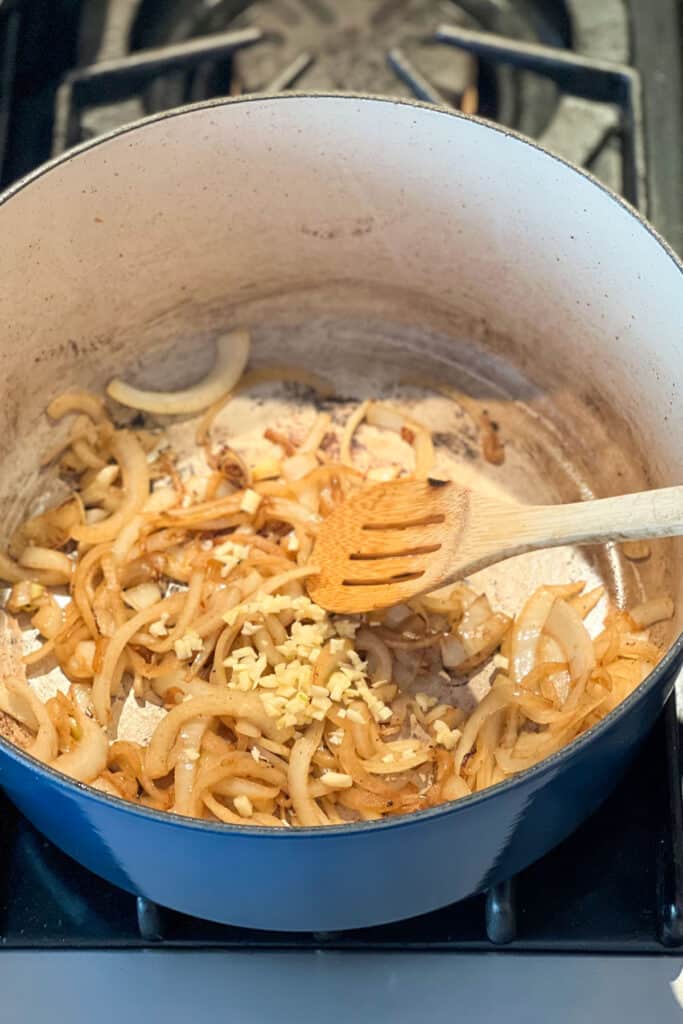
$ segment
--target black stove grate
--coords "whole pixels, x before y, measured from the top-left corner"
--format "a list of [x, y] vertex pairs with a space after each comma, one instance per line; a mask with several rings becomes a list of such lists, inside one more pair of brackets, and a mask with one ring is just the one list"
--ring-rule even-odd
[[[646, 165], [639, 71], [628, 65], [585, 57], [574, 53], [532, 43], [515, 41], [500, 36], [441, 25], [434, 35], [434, 41], [495, 62], [538, 73], [555, 82], [566, 96], [574, 96], [599, 104], [609, 104], [614, 113], [606, 124], [601, 123], [596, 140], [587, 140], [585, 157], [588, 163], [610, 135], [618, 136], [623, 172], [618, 188], [633, 204], [647, 212]], [[174, 45], [134, 52], [116, 60], [107, 60], [70, 72], [59, 87], [56, 103], [53, 154], [58, 154], [82, 140], [81, 114], [113, 94], [124, 95], [130, 91], [139, 92], [161, 75], [184, 69], [197, 69], [210, 60], [228, 59], [241, 50], [265, 42], [267, 38], [259, 28], [247, 28], [185, 41]], [[418, 69], [400, 47], [386, 51], [387, 64], [415, 98], [442, 105], [451, 106], [440, 91]], [[301, 74], [314, 58], [303, 52], [265, 84], [264, 92], [272, 92], [296, 86]]]
[[[0, 943], [5, 948], [322, 948], [356, 950], [488, 950], [639, 953], [662, 953], [683, 945], [683, 803], [679, 715], [674, 698], [622, 784], [597, 813], [557, 849], [507, 884], [432, 914], [380, 928], [332, 934], [261, 933], [200, 921], [124, 894], [77, 865], [36, 832], [9, 803], [0, 797]], [[422, 16], [429, 5], [447, 13], [430, 28], [429, 38], [416, 39], [393, 28], [382, 53], [384, 90], [473, 109], [536, 134], [544, 143], [588, 167], [645, 211], [678, 251], [683, 251], [683, 63], [681, 0], [651, 0], [648, 4], [585, 0], [453, 0], [415, 0]], [[269, 4], [223, 0], [211, 6], [224, 20], [153, 40], [141, 32], [139, 15], [146, 6], [180, 18], [204, 6], [189, 0], [107, 0], [92, 6], [75, 0], [0, 0], [0, 182], [6, 184], [73, 144], [152, 109], [232, 91], [260, 70], [264, 91], [303, 86], [336, 55], [337, 40], [309, 48], [281, 45], [270, 63], [261, 56], [274, 39], [247, 16]], [[519, 12], [531, 10], [547, 18], [535, 37]], [[339, 0], [307, 0], [306, 7], [318, 12], [342, 9]], [[445, 52], [458, 62], [452, 75], [442, 61]], [[432, 56], [438, 46], [440, 63], [424, 63], [425, 49]], [[482, 11], [498, 15], [479, 31]], [[535, 106], [533, 117], [519, 116], [520, 107]], [[242, 59], [250, 53], [260, 57], [254, 64]], [[343, 8], [359, 10], [357, 0]]]
[[16, 2], [0, 4], [0, 170], [3, 165], [6, 149], [9, 124], [10, 103], [16, 70], [16, 63], [20, 21], [20, 14]]
[[550, 78], [562, 89], [563, 93], [592, 101], [614, 105], [618, 111], [618, 121], [615, 129], [620, 136], [623, 170], [620, 192], [645, 214], [648, 210], [646, 157], [645, 152], [640, 73], [635, 69], [624, 64], [590, 58], [572, 52], [530, 43], [522, 43], [489, 34], [471, 32], [444, 25], [437, 31], [437, 41], [460, 48], [481, 57], [492, 57], [497, 61], [540, 73]]
[[558, 153], [586, 167], [645, 211], [679, 251], [683, 249], [683, 82], [681, 68], [681, 0], [650, 0], [646, 13], [636, 0], [552, 0], [399, 0], [391, 5], [381, 0], [289, 0], [285, 6], [272, 0], [219, 0], [209, 5], [190, 0], [105, 0], [94, 6], [77, 0], [0, 0], [0, 183], [7, 184], [47, 158], [108, 129], [151, 112], [198, 99], [255, 88], [259, 90], [353, 88], [411, 96], [476, 112], [528, 133]]

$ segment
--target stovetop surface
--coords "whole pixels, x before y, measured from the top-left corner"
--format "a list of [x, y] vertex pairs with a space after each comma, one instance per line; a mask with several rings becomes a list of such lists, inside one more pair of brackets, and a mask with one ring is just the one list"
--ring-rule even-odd
[[[0, 0], [0, 183], [6, 185], [59, 151], [144, 114], [206, 97], [254, 90], [342, 88], [409, 95], [480, 113], [533, 135], [548, 147], [584, 166], [646, 211], [673, 246], [683, 253], [683, 106], [680, 0], [603, 0], [404, 0], [388, 5], [382, 0], [262, 0], [258, 2], [175, 0], [105, 0], [95, 5], [72, 0]], [[261, 933], [199, 921], [121, 892], [77, 865], [41, 836], [0, 796], [0, 944], [6, 949], [186, 948], [475, 951], [488, 950], [651, 954], [675, 950], [683, 940], [683, 822], [678, 713], [674, 699], [622, 783], [600, 810], [561, 846], [506, 885], [432, 914], [383, 927], [335, 934]]]

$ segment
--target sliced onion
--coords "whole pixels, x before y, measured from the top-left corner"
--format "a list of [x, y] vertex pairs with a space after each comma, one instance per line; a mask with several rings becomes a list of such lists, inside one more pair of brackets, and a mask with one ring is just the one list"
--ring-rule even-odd
[[282, 474], [286, 480], [295, 481], [302, 479], [318, 467], [318, 463], [314, 453], [302, 453], [304, 452], [292, 456], [284, 460], [281, 466]]
[[183, 815], [191, 815], [193, 807], [193, 787], [197, 772], [197, 757], [203, 736], [212, 720], [208, 717], [199, 717], [185, 723], [179, 731], [177, 746], [177, 754], [174, 772], [174, 802], [171, 809], [176, 813]]
[[340, 443], [340, 461], [345, 465], [349, 467], [353, 467], [352, 445], [355, 432], [358, 428], [365, 418], [371, 404], [368, 399], [361, 404], [347, 420], [343, 432]]
[[93, 681], [92, 698], [96, 716], [101, 725], [107, 725], [110, 713], [112, 686], [117, 674], [117, 668], [126, 646], [142, 626], [159, 618], [165, 612], [175, 617], [181, 610], [186, 598], [181, 594], [174, 594], [157, 603], [140, 611], [118, 628], [107, 643], [98, 671]]
[[255, 723], [266, 736], [277, 737], [280, 733], [275, 724], [274, 719], [267, 715], [259, 695], [252, 692], [246, 693], [234, 690], [228, 690], [217, 694], [197, 697], [176, 706], [158, 724], [152, 736], [146, 752], [145, 767], [148, 775], [153, 779], [162, 777], [167, 774], [170, 768], [169, 762], [171, 750], [180, 729], [185, 723], [199, 716], [242, 718]]
[[23, 678], [7, 678], [5, 682], [6, 689], [11, 697], [17, 697], [28, 705], [37, 722], [37, 733], [31, 744], [27, 748], [27, 752], [43, 762], [48, 763], [54, 759], [58, 752], [58, 733], [44, 704]]
[[354, 645], [357, 650], [367, 652], [373, 660], [372, 669], [372, 677], [374, 682], [381, 680], [387, 682], [391, 681], [393, 675], [391, 654], [383, 640], [371, 629], [363, 627], [356, 633]]
[[462, 642], [457, 635], [451, 633], [443, 637], [440, 642], [442, 662], [446, 668], [456, 668], [464, 662], [467, 656]]
[[554, 638], [547, 634], [543, 634], [540, 638], [537, 648], [537, 659], [539, 663], [564, 663], [565, 657], [563, 649]]
[[398, 685], [401, 690], [405, 690], [413, 684], [420, 669], [421, 657], [420, 651], [412, 651], [397, 649], [394, 653], [394, 680]]
[[510, 669], [513, 681], [518, 685], [536, 665], [538, 642], [555, 599], [554, 595], [549, 589], [542, 587], [535, 591], [527, 601], [516, 620], [512, 631], [510, 657]]
[[417, 636], [413, 635], [402, 635], [380, 626], [375, 628], [373, 631], [386, 645], [390, 649], [395, 651], [402, 650], [423, 650], [428, 648], [437, 646], [443, 636], [443, 632], [434, 632], [430, 634]]
[[103, 508], [88, 508], [85, 513], [84, 520], [85, 524], [92, 525], [101, 522], [108, 517], [107, 511]]
[[365, 416], [367, 423], [374, 426], [390, 430], [400, 434], [405, 424], [405, 418], [401, 412], [387, 404], [379, 402], [371, 402]]
[[431, 433], [426, 428], [422, 428], [410, 419], [409, 423], [415, 434], [415, 438], [413, 444], [415, 455], [415, 476], [419, 479], [426, 479], [431, 472], [434, 462], [434, 451]]
[[143, 513], [162, 513], [176, 506], [180, 500], [177, 491], [171, 487], [158, 487], [148, 497], [143, 507]]
[[661, 597], [663, 598], [651, 599], [641, 604], [632, 609], [629, 614], [638, 627], [642, 629], [647, 628], [659, 622], [671, 619], [674, 612], [674, 603], [670, 597]]
[[48, 548], [36, 546], [26, 546], [19, 559], [19, 564], [24, 568], [42, 570], [61, 574], [66, 583], [71, 579], [73, 568], [73, 562], [66, 554]]
[[112, 441], [112, 452], [121, 469], [123, 483], [124, 499], [116, 511], [106, 519], [96, 524], [75, 526], [72, 530], [72, 537], [79, 542], [95, 544], [114, 539], [129, 521], [143, 506], [149, 495], [149, 471], [146, 454], [134, 433], [122, 430], [117, 432]]
[[456, 583], [456, 584], [433, 591], [420, 597], [420, 603], [426, 611], [449, 616], [460, 615], [464, 608], [468, 607], [477, 597], [476, 593], [464, 583]]
[[588, 592], [583, 594], [578, 594], [568, 598], [568, 602], [573, 606], [584, 620], [605, 594], [605, 588], [601, 585]]
[[463, 642], [468, 653], [473, 653], [468, 648], [468, 638], [476, 632], [493, 614], [489, 601], [485, 595], [481, 595], [467, 607], [458, 626], [458, 632]]
[[36, 733], [39, 727], [39, 721], [33, 709], [32, 703], [23, 687], [12, 689], [5, 684], [9, 681], [16, 680], [26, 686], [26, 669], [23, 660], [23, 645], [22, 634], [17, 620], [0, 610], [0, 709]]
[[29, 701], [23, 693], [7, 688], [0, 679], [0, 710], [10, 716], [33, 732], [38, 732], [38, 721]]
[[135, 409], [161, 415], [172, 415], [196, 413], [203, 410], [226, 393], [232, 390], [242, 375], [249, 356], [250, 336], [246, 330], [235, 330], [218, 338], [216, 344], [216, 361], [210, 373], [196, 385], [174, 392], [147, 391], [130, 386], [118, 378], [111, 381], [106, 392], [119, 403]]
[[123, 602], [135, 611], [140, 611], [158, 602], [163, 598], [158, 584], [151, 581], [147, 581], [122, 592]]
[[107, 763], [109, 745], [107, 736], [97, 723], [88, 717], [74, 700], [74, 715], [81, 731], [81, 737], [71, 750], [56, 757], [51, 763], [51, 767], [81, 782], [88, 783], [97, 778], [106, 767]]
[[380, 759], [365, 760], [361, 760], [361, 764], [364, 770], [372, 774], [384, 775], [401, 773], [405, 771], [412, 770], [422, 765], [433, 758], [430, 750], [422, 750], [420, 751], [410, 752], [410, 758], [396, 757], [392, 762], [386, 762]]
[[311, 453], [316, 451], [319, 447], [331, 423], [331, 417], [329, 413], [320, 413], [307, 437], [300, 447], [300, 453]]
[[651, 551], [650, 544], [644, 540], [638, 541], [627, 541], [622, 543], [621, 548], [622, 553], [630, 560], [640, 561], [649, 558]]
[[475, 659], [479, 660], [492, 654], [495, 649], [500, 646], [506, 633], [512, 624], [512, 620], [502, 613], [496, 611], [483, 624], [466, 636], [458, 629], [458, 634], [464, 641], [465, 648], [469, 656], [468, 661]]
[[460, 776], [456, 774], [452, 774], [441, 784], [440, 798], [444, 801], [452, 801], [470, 795], [471, 791], [464, 779]]
[[431, 432], [421, 424], [387, 403], [379, 402], [371, 402], [368, 407], [365, 416], [367, 423], [373, 426], [384, 428], [400, 434], [407, 430], [413, 435], [409, 442], [413, 448], [415, 456], [415, 476], [420, 479], [427, 477], [433, 465], [434, 459], [434, 452]]
[[61, 548], [69, 541], [72, 527], [83, 521], [84, 516], [82, 496], [75, 494], [62, 504], [43, 513], [32, 517], [22, 524], [12, 537], [8, 550], [12, 556], [20, 558], [22, 551], [28, 546], [35, 546], [52, 549]]
[[62, 611], [56, 603], [52, 601], [41, 606], [36, 612], [31, 619], [31, 623], [39, 632], [43, 636], [47, 639], [52, 640], [56, 637], [63, 627], [63, 615]]
[[[213, 791], [221, 795], [228, 795], [225, 791], [234, 790], [230, 795], [251, 795], [248, 791], [253, 779], [265, 786], [259, 787], [262, 794], [255, 799], [263, 799], [263, 792], [274, 789], [276, 793], [285, 785], [286, 780], [284, 771], [266, 764], [254, 761], [249, 753], [230, 750], [216, 763], [202, 767], [196, 776], [192, 794], [193, 814], [197, 814], [202, 801]], [[237, 823], [245, 824], [244, 818], [239, 818]], [[224, 820], [232, 820], [217, 813]], [[257, 818], [255, 814], [252, 822], [257, 823]], [[207, 738], [213, 734], [207, 733]]]
[[77, 413], [84, 414], [96, 423], [100, 423], [107, 419], [104, 410], [104, 403], [101, 397], [84, 390], [74, 390], [63, 394], [52, 400], [47, 408], [47, 413], [50, 418], [58, 420], [68, 414]]
[[115, 541], [112, 547], [112, 557], [116, 563], [121, 564], [125, 561], [130, 551], [139, 539], [143, 524], [142, 516], [139, 514], [133, 516], [122, 529]]
[[578, 612], [567, 601], [556, 599], [546, 620], [544, 629], [562, 648], [575, 686], [585, 681], [595, 665], [595, 658], [592, 640]]
[[481, 447], [483, 456], [486, 461], [494, 465], [501, 465], [505, 460], [505, 448], [499, 437], [499, 430], [498, 426], [490, 417], [487, 410], [482, 410], [480, 417], [480, 421]]
[[239, 777], [225, 779], [214, 786], [212, 790], [220, 795], [233, 798], [240, 795], [245, 795], [253, 801], [276, 799], [280, 791], [281, 786], [268, 786], [260, 782]]
[[454, 752], [454, 765], [456, 774], [460, 773], [465, 756], [470, 752], [476, 741], [479, 731], [490, 715], [495, 714], [511, 702], [513, 691], [512, 686], [508, 683], [502, 681], [495, 685], [472, 713], [464, 726], [461, 737]]
[[306, 730], [303, 736], [294, 743], [289, 759], [288, 778], [288, 788], [299, 824], [303, 826], [317, 826], [329, 823], [327, 817], [308, 792], [308, 779], [311, 760], [321, 740], [324, 726], [324, 722], [313, 722]]
[[104, 774], [89, 783], [95, 789], [108, 795], [121, 799], [121, 793]]
[[119, 467], [114, 465], [106, 465], [98, 471], [90, 481], [83, 489], [80, 494], [83, 504], [87, 507], [97, 505], [109, 494], [111, 488], [119, 474]]
[[473, 670], [494, 652], [500, 645], [511, 623], [510, 619], [501, 613], [493, 613], [487, 598], [482, 594], [466, 608], [460, 623], [455, 631], [445, 635], [441, 641], [441, 655], [444, 666], [465, 673]]
[[383, 625], [392, 630], [396, 630], [404, 620], [413, 615], [413, 611], [409, 605], [405, 604], [399, 604], [388, 607], [383, 613]]

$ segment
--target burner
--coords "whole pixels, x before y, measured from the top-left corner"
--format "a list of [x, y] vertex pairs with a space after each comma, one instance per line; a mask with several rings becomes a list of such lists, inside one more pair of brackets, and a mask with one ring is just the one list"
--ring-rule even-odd
[[190, 0], [143, 0], [132, 33], [132, 48], [148, 48], [231, 29], [258, 28], [265, 34], [261, 44], [238, 51], [230, 65], [205, 64], [193, 73], [169, 75], [154, 82], [145, 93], [146, 110], [153, 111], [208, 96], [274, 90], [291, 87], [304, 90], [345, 90], [418, 97], [475, 111], [534, 135], [546, 128], [556, 106], [559, 91], [544, 77], [483, 61], [434, 42], [436, 31], [443, 23], [476, 30], [487, 30], [517, 39], [559, 46], [569, 46], [571, 31], [564, 3], [548, 4], [540, 0], [354, 0], [259, 0], [253, 3], [225, 0], [198, 4]]
[[[530, 135], [558, 154], [590, 169], [607, 184], [644, 204], [640, 89], [629, 66], [628, 18], [624, 0], [488, 0], [486, 0], [133, 0], [111, 0], [82, 8], [78, 68], [64, 80], [57, 95], [53, 153], [141, 116], [198, 100], [250, 91], [341, 90], [415, 97], [477, 113]], [[640, 134], [634, 147], [628, 140], [633, 129]]]

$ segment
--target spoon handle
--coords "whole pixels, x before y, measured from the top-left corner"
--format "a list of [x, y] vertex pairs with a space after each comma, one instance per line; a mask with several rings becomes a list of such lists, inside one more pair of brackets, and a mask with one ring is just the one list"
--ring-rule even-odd
[[569, 544], [588, 544], [594, 542], [621, 541], [673, 536], [683, 534], [683, 485], [650, 491], [582, 502], [549, 506], [519, 507], [513, 520], [510, 541], [516, 549], [523, 548], [527, 550]]

